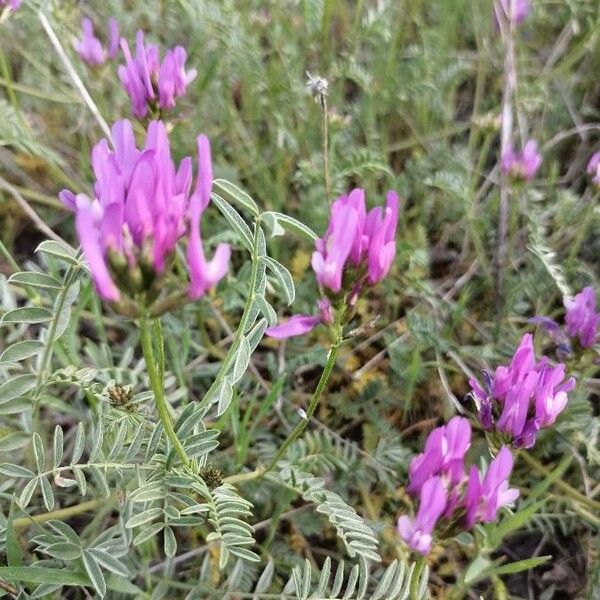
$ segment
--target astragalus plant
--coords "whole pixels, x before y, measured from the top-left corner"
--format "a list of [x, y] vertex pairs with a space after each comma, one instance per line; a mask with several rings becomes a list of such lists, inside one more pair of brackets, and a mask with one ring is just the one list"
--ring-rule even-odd
[[227, 600], [419, 600], [429, 598], [598, 598], [599, 589], [599, 421], [598, 200], [600, 168], [597, 70], [599, 8], [581, 0], [559, 4], [518, 0], [239, 2], [214, 0], [73, 2], [0, 0], [0, 314], [0, 597]]

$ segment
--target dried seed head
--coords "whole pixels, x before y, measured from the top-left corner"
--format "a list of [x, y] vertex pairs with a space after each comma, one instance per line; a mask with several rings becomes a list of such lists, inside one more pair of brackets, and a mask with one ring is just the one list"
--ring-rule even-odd
[[326, 79], [319, 76], [313, 75], [307, 71], [306, 74], [308, 79], [306, 85], [314, 98], [322, 102], [327, 95], [329, 83]]
[[124, 386], [120, 384], [116, 384], [113, 386], [107, 388], [107, 393], [111, 402], [114, 407], [130, 410], [132, 408], [131, 401], [133, 394], [133, 386], [129, 385]]
[[212, 490], [222, 485], [223, 481], [222, 473], [218, 468], [211, 465], [209, 465], [200, 470], [199, 475], [204, 481], [208, 488]]

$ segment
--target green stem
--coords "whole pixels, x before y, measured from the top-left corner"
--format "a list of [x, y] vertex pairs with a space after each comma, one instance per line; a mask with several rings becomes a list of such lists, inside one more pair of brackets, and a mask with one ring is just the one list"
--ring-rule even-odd
[[83, 463], [72, 465], [67, 465], [46, 471], [38, 474], [39, 477], [52, 477], [64, 472], [72, 471], [73, 467], [77, 467], [79, 469], [95, 469], [105, 470], [109, 469], [114, 470], [156, 470], [157, 464], [130, 463], [102, 462], [97, 463]]
[[[560, 478], [553, 482], [553, 483], [559, 490], [572, 499], [586, 506], [594, 511], [600, 511], [600, 502], [588, 497], [581, 493]], [[544, 466], [536, 459], [527, 452], [520, 452], [519, 454], [527, 464], [541, 475], [545, 477], [551, 476], [552, 471]]]
[[259, 468], [255, 470], [243, 473], [235, 474], [225, 478], [223, 482], [231, 484], [236, 484], [241, 482], [250, 481], [258, 478], [263, 476], [267, 472], [263, 469]]
[[[186, 452], [173, 427], [168, 405], [164, 391], [164, 383], [162, 375], [163, 368], [158, 364], [154, 353], [152, 337], [152, 324], [144, 314], [139, 321], [140, 339], [144, 358], [150, 382], [154, 395], [156, 405], [161, 423], [166, 434], [173, 447], [179, 456], [184, 466], [190, 467], [191, 461]], [[158, 325], [155, 329], [155, 334], [160, 335], [160, 328]]]
[[5, 77], [0, 77], [0, 86], [17, 91], [21, 93], [53, 102], [65, 104], [82, 104], [79, 100], [70, 99], [64, 96], [60, 96], [57, 94], [51, 94], [40, 91], [30, 86], [14, 82]]
[[323, 162], [325, 185], [325, 191], [328, 204], [331, 204], [331, 180], [329, 162], [329, 143], [328, 120], [328, 115], [327, 100], [324, 94], [321, 97], [322, 119], [322, 126]]
[[[8, 263], [14, 273], [16, 273], [22, 270], [4, 243], [0, 239], [0, 256], [3, 256]], [[42, 304], [42, 299], [32, 286], [23, 286], [24, 292], [34, 305], [38, 306]]]
[[409, 596], [410, 600], [417, 600], [418, 596], [419, 586], [422, 573], [425, 566], [425, 558], [420, 556], [415, 565], [414, 571], [413, 571], [410, 584], [410, 594]]
[[[11, 268], [14, 272], [18, 272], [22, 270], [4, 243], [0, 239], [0, 255], [2, 255], [9, 264]], [[29, 288], [25, 288], [26, 290]]]
[[256, 286], [258, 278], [259, 257], [258, 252], [260, 226], [257, 222], [254, 229], [252, 256], [252, 268], [251, 272], [249, 293], [244, 308], [233, 342], [222, 362], [221, 366], [213, 382], [200, 402], [200, 407], [204, 407], [213, 403], [215, 394], [221, 385], [236, 357], [237, 351], [244, 336], [248, 321], [256, 296]]
[[3, 82], [7, 90], [7, 94], [13, 107], [18, 114], [21, 121], [22, 117], [20, 114], [19, 104], [14, 89], [14, 84], [8, 62], [3, 51], [0, 48], [0, 71], [2, 75]]
[[449, 588], [448, 593], [447, 600], [462, 600], [466, 594], [465, 590], [466, 586], [462, 582], [458, 582]]
[[52, 520], [64, 520], [84, 512], [92, 511], [115, 498], [99, 498], [68, 507], [37, 515], [22, 517], [13, 520], [13, 527], [16, 529], [26, 527], [33, 524], [46, 522]]
[[53, 197], [37, 191], [21, 186], [12, 183], [13, 188], [24, 197], [43, 205], [51, 207], [65, 213], [67, 212], [67, 208], [59, 201]]
[[337, 328], [335, 341], [328, 354], [326, 363], [320, 377], [318, 384], [312, 397], [307, 410], [300, 421], [284, 442], [271, 462], [262, 474], [266, 474], [274, 468], [279, 460], [285, 453], [290, 445], [303, 433], [314, 413], [322, 396], [325, 391], [340, 351], [342, 340], [342, 327], [338, 324]]

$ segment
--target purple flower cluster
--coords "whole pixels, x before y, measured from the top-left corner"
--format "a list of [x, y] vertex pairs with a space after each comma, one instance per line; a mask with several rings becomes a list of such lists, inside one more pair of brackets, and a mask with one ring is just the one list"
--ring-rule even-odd
[[107, 48], [104, 49], [100, 40], [95, 36], [93, 22], [88, 18], [84, 18], [81, 25], [82, 29], [82, 37], [75, 43], [75, 48], [84, 62], [91, 66], [98, 66], [104, 64], [107, 59], [112, 59], [117, 55], [119, 47], [120, 39], [118, 22], [113, 18], [109, 18], [108, 23], [109, 35]]
[[354, 305], [361, 290], [365, 285], [372, 286], [381, 281], [389, 272], [396, 253], [395, 237], [398, 219], [398, 195], [393, 191], [388, 191], [385, 208], [378, 206], [367, 212], [364, 190], [356, 188], [347, 196], [341, 196], [332, 205], [328, 227], [323, 238], [316, 241], [311, 264], [324, 297], [318, 302], [319, 316], [296, 315], [284, 323], [267, 329], [266, 334], [275, 338], [284, 338], [306, 333], [319, 323], [331, 324], [334, 319], [331, 300], [338, 300], [341, 294], [348, 305]]
[[349, 195], [338, 198], [332, 206], [329, 225], [324, 237], [316, 241], [316, 249], [312, 257], [312, 266], [319, 284], [335, 293], [341, 292], [342, 280], [347, 262], [356, 267], [366, 266], [368, 284], [374, 285], [383, 279], [388, 272], [394, 259], [396, 250], [395, 235], [398, 217], [398, 198], [396, 193], [392, 191], [388, 192], [385, 210], [378, 206], [367, 213], [364, 190], [356, 188]]
[[591, 177], [592, 183], [600, 188], [600, 151], [593, 153], [590, 159], [587, 166], [587, 172]]
[[501, 169], [504, 174], [518, 180], [527, 181], [532, 180], [542, 163], [542, 157], [538, 150], [538, 146], [536, 140], [528, 140], [521, 152], [515, 152], [513, 148], [508, 149], [501, 158]]
[[474, 379], [469, 380], [473, 396], [477, 405], [481, 424], [484, 429], [489, 430], [493, 428], [511, 438], [514, 446], [529, 448], [535, 444], [537, 434], [540, 430], [553, 424], [568, 402], [567, 393], [575, 387], [575, 380], [571, 377], [565, 380], [565, 365], [560, 363], [553, 367], [545, 356], [536, 363], [532, 335], [527, 333], [522, 339], [509, 366], [498, 366], [493, 377], [486, 373], [484, 388]]
[[439, 520], [462, 521], [466, 528], [470, 528], [476, 523], [494, 521], [499, 509], [514, 502], [519, 494], [518, 490], [509, 487], [508, 480], [512, 470], [513, 458], [509, 448], [503, 447], [489, 466], [483, 478], [476, 467], [472, 466], [467, 477], [465, 470], [465, 458], [471, 442], [471, 427], [469, 421], [462, 417], [454, 417], [444, 426], [434, 429], [427, 438], [424, 451], [412, 460], [409, 469], [409, 481], [407, 491], [421, 500], [415, 519], [404, 515], [399, 518], [397, 528], [400, 536], [412, 549], [423, 555], [429, 554], [432, 546], [434, 530]]
[[64, 189], [59, 197], [76, 215], [76, 230], [98, 292], [105, 300], [119, 301], [122, 290], [133, 296], [156, 288], [156, 280], [165, 270], [180, 238], [188, 234], [187, 254], [190, 277], [189, 297], [197, 298], [221, 279], [227, 271], [230, 252], [229, 245], [220, 244], [210, 262], [205, 259], [200, 236], [200, 218], [210, 200], [212, 173], [209, 140], [203, 135], [198, 137], [199, 170], [194, 192], [190, 195], [192, 180], [192, 158], [184, 158], [177, 169], [171, 158], [169, 140], [163, 123], [155, 120], [149, 124], [144, 148], [140, 151], [136, 146], [132, 126], [127, 119], [114, 124], [112, 130], [113, 150], [104, 138], [93, 147], [91, 161], [95, 176], [94, 199]]
[[126, 65], [120, 65], [118, 71], [119, 78], [131, 101], [133, 115], [142, 120], [148, 113], [149, 109], [159, 108], [165, 110], [174, 109], [176, 98], [183, 96], [186, 92], [187, 86], [196, 77], [197, 73], [195, 69], [185, 72], [186, 52], [181, 45], [167, 51], [161, 63], [158, 46], [150, 44], [145, 44], [143, 31], [138, 31], [136, 35], [136, 56], [132, 56], [127, 40], [121, 40], [121, 45], [126, 61]]

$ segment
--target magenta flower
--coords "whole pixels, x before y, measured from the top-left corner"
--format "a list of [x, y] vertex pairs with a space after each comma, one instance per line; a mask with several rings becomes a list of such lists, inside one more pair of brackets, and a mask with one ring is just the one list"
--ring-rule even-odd
[[318, 324], [322, 322], [320, 316], [298, 314], [293, 316], [283, 323], [267, 328], [266, 335], [273, 338], [280, 339], [301, 335], [303, 335], [309, 332]]
[[549, 317], [537, 316], [529, 320], [529, 322], [541, 325], [557, 345], [557, 354], [565, 356], [573, 355], [571, 340], [577, 338], [582, 349], [586, 349], [592, 347], [596, 341], [600, 324], [600, 313], [596, 313], [596, 300], [593, 288], [588, 286], [573, 298], [565, 296], [563, 303], [566, 309], [565, 322], [565, 327], [560, 327], [558, 323]]
[[96, 178], [93, 199], [64, 190], [59, 195], [64, 204], [76, 212], [76, 229], [98, 293], [106, 300], [119, 301], [122, 291], [132, 296], [142, 293], [155, 297], [161, 292], [157, 279], [167, 269], [178, 241], [188, 233], [188, 259], [190, 275], [189, 297], [198, 298], [225, 275], [229, 258], [229, 246], [220, 244], [212, 261], [206, 262], [202, 248], [200, 234], [200, 218], [209, 201], [212, 182], [210, 148], [206, 136], [198, 137], [199, 171], [194, 192], [189, 197], [192, 180], [192, 162], [190, 157], [184, 158], [177, 169], [171, 158], [169, 142], [163, 122], [154, 121], [149, 124], [144, 149], [136, 148], [131, 122], [124, 120], [114, 124], [112, 130], [113, 150], [104, 138], [92, 149], [92, 167]]
[[265, 334], [270, 337], [277, 339], [282, 339], [305, 334], [311, 331], [317, 325], [322, 323], [327, 324], [333, 323], [334, 318], [332, 308], [330, 302], [327, 298], [323, 298], [317, 301], [317, 305], [319, 312], [317, 316], [299, 314], [291, 317], [287, 320], [279, 324], [266, 329]]
[[560, 329], [559, 324], [553, 319], [549, 317], [543, 316], [536, 316], [529, 319], [528, 318], [528, 322], [537, 325], [539, 325], [546, 331], [554, 338], [559, 339]]
[[82, 60], [91, 66], [98, 66], [102, 64], [109, 58], [113, 58], [117, 55], [120, 38], [118, 24], [115, 18], [110, 18], [108, 22], [109, 26], [109, 37], [107, 49], [105, 50], [100, 41], [95, 35], [92, 21], [88, 18], [84, 18], [81, 25], [82, 29], [82, 38], [76, 42], [75, 47]]
[[143, 31], [137, 31], [136, 36], [136, 58], [132, 57], [127, 41], [123, 39], [121, 45], [127, 65], [120, 65], [118, 69], [119, 78], [131, 101], [133, 114], [138, 118], [144, 118], [148, 111], [148, 100], [153, 100], [155, 96], [150, 74], [156, 74], [159, 69], [159, 52], [158, 47], [150, 44], [144, 45]]
[[529, 0], [500, 0], [501, 8], [503, 10], [505, 17], [517, 26], [521, 24], [530, 13], [531, 8]]
[[282, 338], [307, 333], [318, 323], [330, 323], [334, 321], [333, 309], [329, 297], [337, 305], [345, 302], [347, 306], [353, 306], [363, 287], [375, 285], [387, 275], [395, 258], [396, 248], [395, 237], [398, 219], [398, 195], [393, 191], [388, 192], [385, 208], [377, 207], [367, 213], [364, 190], [356, 188], [347, 196], [341, 196], [332, 204], [329, 223], [323, 238], [316, 241], [311, 263], [326, 304], [319, 304], [320, 316], [298, 315], [287, 322], [266, 330], [266, 334], [272, 337]]
[[398, 197], [395, 192], [389, 191], [386, 198], [386, 208], [376, 207], [367, 214], [363, 235], [363, 239], [368, 239], [368, 284], [373, 285], [381, 281], [388, 274], [396, 254], [396, 246], [395, 237], [398, 219]]
[[593, 287], [588, 286], [573, 298], [566, 297], [563, 302], [566, 309], [566, 315], [565, 320], [567, 333], [571, 338], [578, 337], [581, 347], [588, 348], [594, 345], [600, 324], [600, 313], [596, 313], [596, 299]]
[[15, 11], [20, 7], [22, 0], [0, 0], [0, 7], [8, 7], [13, 11]]
[[483, 388], [475, 379], [470, 379], [471, 390], [479, 411], [480, 422], [485, 429], [491, 429], [494, 425], [498, 431], [513, 438], [513, 443], [517, 446], [529, 448], [534, 445], [538, 431], [553, 424], [566, 405], [568, 392], [574, 388], [575, 384], [574, 378], [565, 379], [565, 365], [561, 363], [552, 367], [545, 356], [536, 364], [532, 336], [526, 333], [522, 339], [509, 366], [499, 366], [494, 375]]
[[212, 165], [209, 139], [202, 134], [197, 140], [199, 161], [199, 169], [196, 190], [190, 201], [190, 222], [191, 226], [187, 251], [187, 255], [190, 271], [190, 281], [189, 294], [191, 298], [199, 298], [223, 278], [227, 272], [231, 250], [228, 244], [219, 244], [211, 261], [206, 262], [200, 234], [200, 222], [202, 214], [210, 202], [210, 194], [212, 187]]
[[173, 49], [167, 51], [159, 70], [158, 79], [159, 106], [164, 109], [173, 109], [175, 106], [175, 98], [185, 95], [187, 86], [196, 76], [196, 70], [185, 72], [186, 52], [182, 46], [178, 46]]
[[359, 226], [358, 216], [352, 207], [341, 204], [337, 201], [333, 206], [330, 222], [324, 238], [317, 240], [311, 263], [317, 279], [320, 286], [328, 288], [335, 293], [340, 292], [342, 285], [342, 278], [345, 264], [353, 247], [355, 240], [358, 236]]
[[[446, 426], [434, 429], [428, 436], [423, 453], [415, 457], [409, 466], [409, 481], [407, 492], [420, 497], [420, 505], [415, 520], [403, 515], [398, 521], [398, 531], [403, 540], [414, 550], [425, 555], [431, 550], [434, 529], [439, 521], [444, 521], [444, 531], [462, 521], [468, 530], [477, 522], [488, 522], [495, 519], [499, 508], [513, 502], [518, 496], [518, 491], [508, 487], [508, 480], [512, 470], [513, 458], [509, 449], [504, 446], [490, 465], [482, 480], [476, 467], [471, 467], [468, 478], [465, 474], [465, 457], [470, 446], [471, 428], [468, 420], [461, 417], [453, 417]], [[558, 378], [558, 373], [550, 374], [544, 381], [550, 389]]]
[[536, 140], [528, 140], [521, 152], [515, 152], [512, 148], [508, 149], [501, 158], [501, 169], [503, 173], [519, 180], [526, 181], [532, 180], [542, 163], [542, 157], [538, 150], [538, 146]]
[[475, 523], [480, 522], [486, 523], [495, 520], [499, 509], [512, 503], [519, 497], [519, 491], [515, 488], [509, 488], [509, 479], [513, 466], [512, 452], [504, 445], [496, 457], [489, 466], [482, 482], [477, 467], [472, 466], [470, 473], [464, 500], [466, 511], [466, 528], [471, 528]]
[[[491, 397], [489, 392], [491, 385], [486, 385], [487, 392], [484, 390], [476, 379], [473, 378], [468, 380], [471, 387], [471, 393], [477, 406], [479, 420], [483, 428], [487, 430], [492, 428], [493, 424], [492, 404]], [[489, 372], [485, 371], [483, 373], [484, 377], [489, 378], [490, 376]]]
[[571, 378], [565, 381], [565, 365], [561, 363], [553, 367], [544, 356], [537, 367], [539, 375], [534, 395], [535, 405], [535, 417], [534, 421], [537, 428], [547, 427], [554, 424], [558, 415], [565, 409], [568, 400], [567, 392], [572, 390], [575, 384], [575, 380]]
[[136, 54], [135, 59], [132, 55], [126, 40], [121, 40], [121, 46], [127, 64], [119, 66], [118, 73], [121, 82], [131, 101], [134, 116], [141, 119], [147, 115], [149, 108], [153, 109], [157, 107], [164, 110], [169, 110], [175, 107], [175, 99], [185, 95], [188, 84], [193, 81], [197, 74], [196, 70], [185, 71], [186, 52], [184, 48], [180, 46], [168, 50], [161, 64], [158, 46], [144, 43], [144, 34], [139, 30], [136, 34]]
[[426, 440], [424, 452], [413, 458], [409, 468], [409, 484], [406, 490], [412, 494], [419, 494], [427, 480], [434, 476], [441, 476], [443, 480], [449, 484], [457, 484], [464, 478], [464, 462], [465, 456], [470, 446], [471, 434], [471, 427], [469, 421], [465, 418], [456, 416], [452, 418], [445, 426], [438, 427], [431, 431]]
[[397, 529], [400, 536], [410, 548], [423, 555], [427, 555], [431, 550], [433, 539], [432, 534], [438, 520], [446, 508], [448, 498], [446, 490], [440, 477], [432, 477], [425, 482], [420, 492], [420, 503], [416, 518], [412, 519], [405, 515], [398, 518]]
[[341, 196], [332, 205], [330, 222], [324, 237], [316, 242], [316, 248], [312, 258], [312, 266], [319, 284], [335, 293], [341, 292], [342, 280], [348, 262], [359, 271], [366, 272], [368, 285], [374, 285], [386, 276], [394, 260], [396, 249], [395, 239], [398, 217], [398, 195], [392, 191], [388, 192], [385, 210], [378, 206], [367, 213], [364, 190], [356, 188], [347, 196]]
[[107, 54], [108, 58], [112, 59], [116, 57], [118, 53], [121, 38], [119, 31], [119, 26], [117, 20], [112, 17], [108, 19], [109, 35], [107, 49]]
[[496, 426], [498, 430], [515, 438], [519, 437], [523, 431], [529, 408], [529, 400], [537, 384], [538, 376], [536, 372], [531, 371], [521, 380], [515, 379], [503, 397], [504, 405]]
[[[84, 255], [87, 261], [97, 290], [101, 297], [109, 301], [117, 301], [120, 297], [120, 293], [112, 278], [107, 265], [101, 240], [100, 227], [104, 215], [102, 210], [96, 202], [92, 203], [85, 194], [78, 194], [75, 200], [76, 220], [75, 225]], [[65, 204], [70, 205], [70, 200]]]
[[587, 172], [591, 177], [593, 182], [596, 186], [600, 187], [600, 151], [593, 153], [590, 159], [587, 166]]

